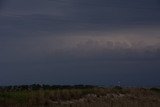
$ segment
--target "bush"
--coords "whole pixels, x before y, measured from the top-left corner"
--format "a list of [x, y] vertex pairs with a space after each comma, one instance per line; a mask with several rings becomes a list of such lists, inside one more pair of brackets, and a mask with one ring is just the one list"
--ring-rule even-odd
[[158, 88], [152, 87], [154, 88], [150, 88], [151, 91], [160, 92], [160, 89]]

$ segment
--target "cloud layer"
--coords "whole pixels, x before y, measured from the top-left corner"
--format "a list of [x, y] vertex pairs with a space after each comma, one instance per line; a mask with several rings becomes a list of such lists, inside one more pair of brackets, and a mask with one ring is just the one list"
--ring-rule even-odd
[[[131, 28], [133, 29], [128, 29], [120, 31], [110, 32], [79, 33], [70, 33], [61, 35], [51, 36], [55, 34], [42, 35], [38, 37], [36, 36], [30, 37], [26, 37], [12, 38], [12, 40], [5, 39], [1, 40], [1, 49], [3, 50], [1, 54], [1, 62], [5, 62], [28, 61], [36, 61], [41, 59], [50, 61], [54, 59], [58, 60], [66, 59], [70, 60], [71, 59], [82, 59], [82, 58], [87, 60], [89, 58], [93, 59], [97, 59], [99, 58], [105, 60], [156, 60], [160, 60], [160, 43], [159, 32], [158, 28], [145, 28], [145, 30], [141, 28], [139, 28], [139, 32], [136, 27], [135, 29]], [[152, 34], [154, 36], [149, 36]]]
[[71, 83], [82, 83], [105, 84], [105, 85], [117, 83], [114, 81], [122, 81], [126, 84], [139, 85], [151, 85], [159, 83], [160, 70], [159, 66], [160, 62], [160, 2], [157, 0], [84, 0], [1, 0], [0, 3], [0, 74], [0, 84], [15, 84], [39, 82], [68, 84]]

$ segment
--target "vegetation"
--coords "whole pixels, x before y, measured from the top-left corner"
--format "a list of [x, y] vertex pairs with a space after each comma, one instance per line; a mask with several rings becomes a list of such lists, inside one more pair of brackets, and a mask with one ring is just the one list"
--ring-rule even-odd
[[67, 86], [69, 85], [64, 86], [56, 85], [52, 86], [46, 85], [33, 84], [33, 85], [10, 86], [4, 87], [0, 87], [0, 107], [49, 107], [72, 107], [70, 106], [75, 107], [73, 106], [80, 107], [110, 107], [160, 107], [160, 89], [156, 88], [147, 89], [143, 88], [123, 88], [119, 86], [118, 86], [111, 88], [106, 88], [88, 85], [83, 85]]

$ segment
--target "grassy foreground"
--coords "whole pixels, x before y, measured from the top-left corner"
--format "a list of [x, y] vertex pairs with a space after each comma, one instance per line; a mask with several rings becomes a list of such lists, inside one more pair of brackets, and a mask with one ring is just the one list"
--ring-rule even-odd
[[91, 86], [76, 86], [78, 87], [72, 86], [60, 87], [60, 86], [44, 88], [46, 87], [25, 87], [25, 88], [21, 86], [19, 87], [1, 87], [0, 90], [0, 107], [160, 107], [160, 89], [156, 88], [147, 89], [141, 88], [123, 88], [116, 86], [118, 87], [108, 88], [97, 87]]

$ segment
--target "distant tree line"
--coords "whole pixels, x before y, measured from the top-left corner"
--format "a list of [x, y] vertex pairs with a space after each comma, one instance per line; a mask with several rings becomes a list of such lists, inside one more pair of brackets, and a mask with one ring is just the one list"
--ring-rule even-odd
[[0, 91], [12, 91], [27, 90], [43, 90], [58, 89], [81, 89], [94, 88], [99, 86], [87, 85], [49, 85], [41, 84], [43, 85], [39, 84], [33, 84], [31, 85], [21, 85], [7, 86], [0, 86]]
[[[35, 90], [50, 90], [65, 89], [85, 89], [100, 88], [105, 88], [103, 87], [92, 85], [54, 85], [38, 84], [33, 84], [31, 85], [15, 85], [11, 86], [13, 85], [7, 86], [0, 86], [0, 90], [1, 92], [4, 91], [19, 91], [28, 90], [26, 91]], [[151, 90], [152, 91], [160, 92], [160, 88], [153, 87], [149, 89]], [[112, 88], [112, 89], [121, 90], [124, 88], [119, 86], [115, 86], [113, 87]]]

